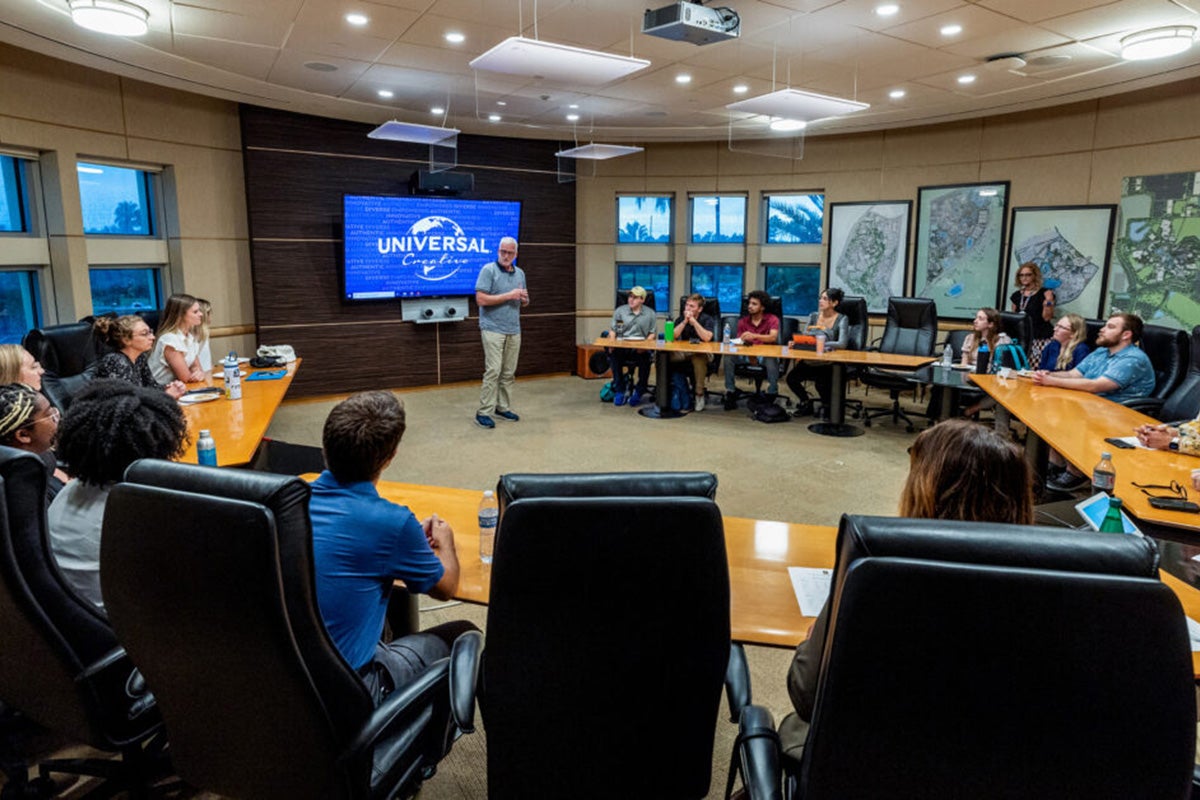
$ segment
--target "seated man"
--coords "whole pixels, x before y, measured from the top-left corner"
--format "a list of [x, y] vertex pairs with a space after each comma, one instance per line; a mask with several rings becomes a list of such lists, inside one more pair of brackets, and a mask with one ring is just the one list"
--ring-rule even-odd
[[[1149, 358], [1136, 344], [1141, 338], [1143, 323], [1139, 316], [1123, 313], [1110, 316], [1097, 336], [1096, 349], [1087, 355], [1075, 369], [1059, 372], [1036, 371], [1032, 379], [1035, 384], [1090, 392], [1115, 402], [1150, 395], [1155, 386], [1155, 373]], [[1068, 465], [1059, 453], [1051, 451], [1050, 462], [1062, 471], [1047, 480], [1047, 487], [1065, 492], [1074, 491], [1087, 486], [1088, 479]]]
[[394, 580], [403, 580], [411, 593], [427, 593], [437, 599], [450, 599], [458, 588], [459, 568], [451, 526], [436, 515], [419, 522], [409, 509], [379, 497], [375, 485], [396, 454], [405, 426], [405, 409], [397, 397], [386, 391], [355, 394], [332, 408], [323, 430], [323, 449], [327, 468], [313, 484], [310, 505], [317, 601], [328, 632], [346, 661], [358, 672], [377, 703], [410, 680], [427, 665], [449, 655], [452, 642], [461, 633], [475, 628], [470, 622], [451, 622], [385, 643], [381, 639]]
[[[746, 345], [777, 344], [780, 322], [775, 315], [766, 312], [766, 307], [771, 297], [763, 290], [755, 290], [749, 293], [747, 304], [747, 314], [738, 321], [736, 336]], [[749, 360], [754, 363], [755, 357], [734, 356], [726, 358], [725, 367], [725, 385], [726, 393], [724, 406], [727, 411], [736, 408], [735, 369], [736, 363], [745, 363]], [[762, 358], [766, 370], [768, 383], [768, 394], [778, 395], [779, 358]]]
[[[710, 315], [703, 313], [704, 297], [699, 294], [692, 294], [686, 299], [683, 311], [674, 324], [674, 337], [680, 341], [691, 341], [710, 342], [714, 337], [715, 320]], [[705, 392], [708, 364], [712, 358], [711, 354], [672, 352], [669, 357], [671, 362], [690, 361], [693, 369], [695, 398], [693, 407], [697, 411], [703, 411], [705, 407]]]
[[[631, 406], [636, 406], [647, 393], [651, 361], [650, 351], [621, 348], [611, 348], [610, 355], [613, 377], [614, 405], [621, 406], [628, 400]], [[615, 309], [612, 320], [614, 337], [652, 339], [656, 336], [656, 314], [654, 309], [645, 307], [646, 290], [640, 286], [634, 286], [628, 293], [627, 304]], [[636, 384], [630, 394], [624, 367], [637, 370]]]

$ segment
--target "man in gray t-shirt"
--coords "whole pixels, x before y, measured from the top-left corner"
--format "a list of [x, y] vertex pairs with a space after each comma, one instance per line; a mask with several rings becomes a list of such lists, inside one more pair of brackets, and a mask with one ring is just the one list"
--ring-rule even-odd
[[513, 383], [520, 349], [520, 308], [529, 304], [524, 271], [514, 265], [518, 247], [515, 238], [505, 237], [500, 240], [496, 262], [485, 265], [480, 271], [475, 288], [485, 360], [485, 370], [482, 383], [480, 405], [475, 417], [476, 424], [487, 429], [494, 429], [493, 415], [509, 421], [518, 421], [519, 417], [510, 408], [510, 388]]
[[[613, 379], [614, 405], [624, 405], [627, 399], [632, 407], [638, 405], [644, 395], [648, 395], [648, 384], [651, 360], [649, 351], [621, 348], [617, 347], [610, 350]], [[613, 335], [618, 338], [653, 339], [656, 335], [656, 311], [644, 305], [647, 293], [642, 286], [634, 286], [628, 293], [627, 303], [616, 308], [613, 315]], [[627, 366], [638, 371], [634, 390], [629, 394], [629, 382], [624, 371]]]

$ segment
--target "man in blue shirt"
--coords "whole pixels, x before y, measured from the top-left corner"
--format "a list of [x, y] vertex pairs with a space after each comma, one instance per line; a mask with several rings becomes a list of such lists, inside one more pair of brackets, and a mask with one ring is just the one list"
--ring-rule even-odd
[[485, 370], [482, 383], [480, 405], [475, 416], [475, 423], [484, 429], [493, 429], [495, 425], [492, 415], [515, 423], [520, 418], [510, 408], [510, 390], [513, 383], [521, 345], [520, 328], [520, 309], [530, 303], [524, 272], [513, 263], [517, 254], [517, 241], [511, 237], [504, 237], [499, 241], [496, 261], [483, 266], [478, 276], [475, 289], [485, 361]]
[[[1136, 343], [1140, 340], [1144, 322], [1134, 314], [1122, 313], [1111, 316], [1097, 335], [1096, 348], [1074, 369], [1063, 372], [1036, 371], [1032, 379], [1035, 384], [1090, 392], [1118, 403], [1132, 398], [1149, 396], [1155, 388], [1155, 373], [1149, 358]], [[1072, 491], [1085, 487], [1088, 482], [1087, 478], [1073, 469], [1059, 453], [1052, 451], [1050, 455], [1051, 465], [1062, 470], [1047, 481], [1047, 487], [1063, 491]]]
[[458, 588], [459, 568], [451, 525], [434, 515], [419, 522], [409, 509], [380, 497], [375, 486], [381, 474], [394, 457], [405, 428], [404, 408], [399, 399], [387, 391], [359, 393], [336, 405], [327, 418], [323, 433], [323, 448], [327, 468], [313, 484], [310, 504], [317, 600], [326, 628], [342, 656], [360, 674], [377, 703], [397, 688], [402, 687], [430, 663], [448, 656], [455, 637], [476, 627], [469, 622], [452, 622], [387, 642], [381, 641], [394, 580], [403, 580], [411, 594], [426, 593], [437, 599], [450, 599]]

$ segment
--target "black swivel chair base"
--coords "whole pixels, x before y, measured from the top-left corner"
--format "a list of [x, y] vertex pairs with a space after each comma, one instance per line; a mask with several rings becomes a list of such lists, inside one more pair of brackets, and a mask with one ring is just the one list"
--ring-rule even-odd
[[900, 406], [898, 394], [892, 394], [893, 403], [891, 408], [866, 411], [863, 415], [863, 425], [870, 428], [873, 418], [888, 416], [892, 418], [893, 424], [899, 424], [900, 419], [904, 420], [906, 424], [906, 432], [911, 433], [915, 432], [915, 424], [913, 420]]
[[637, 413], [645, 417], [655, 419], [673, 419], [685, 416], [683, 412], [669, 408], [660, 408], [656, 405], [651, 404], [640, 408]]
[[831, 422], [817, 422], [809, 425], [807, 430], [822, 435], [846, 438], [860, 436], [864, 434], [864, 429], [857, 426], [844, 423], [840, 424]]
[[53, 775], [100, 778], [103, 782], [86, 793], [83, 797], [98, 800], [126, 793], [131, 798], [145, 798], [177, 792], [182, 786], [182, 782], [175, 780], [161, 786], [156, 785], [175, 775], [169, 760], [166, 735], [160, 732], [143, 747], [136, 745], [121, 750], [120, 759], [88, 758], [52, 759], [39, 762], [37, 767], [38, 777], [32, 780], [6, 785], [0, 795], [1, 799], [56, 797], [64, 789], [69, 788], [73, 780], [54, 780]]

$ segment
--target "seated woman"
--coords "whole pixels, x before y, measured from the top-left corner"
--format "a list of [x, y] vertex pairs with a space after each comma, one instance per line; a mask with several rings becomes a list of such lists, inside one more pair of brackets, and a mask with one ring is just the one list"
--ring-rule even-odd
[[200, 368], [207, 373], [211, 373], [213, 367], [210, 340], [212, 304], [207, 299], [197, 298], [202, 315], [202, 322], [196, 334], [197, 340], [199, 346], [198, 361]]
[[[1022, 450], [1004, 436], [967, 420], [950, 419], [920, 433], [910, 449], [910, 471], [900, 499], [899, 512], [902, 517], [1024, 524], [1033, 523], [1032, 475]], [[786, 754], [798, 759], [806, 739], [820, 679], [820, 665], [829, 623], [827, 602], [809, 630], [806, 640], [797, 647], [787, 678], [788, 689], [795, 711], [784, 718], [780, 726], [781, 746]]]
[[99, 360], [95, 372], [95, 378], [109, 378], [126, 381], [138, 386], [162, 390], [177, 399], [187, 392], [186, 384], [176, 379], [164, 386], [154, 379], [149, 364], [149, 354], [154, 345], [155, 337], [148, 324], [141, 318], [135, 315], [127, 315], [115, 318], [103, 316], [97, 318], [93, 326], [96, 336], [113, 348], [113, 352], [109, 352]]
[[40, 392], [42, 387], [42, 376], [45, 371], [38, 361], [23, 346], [12, 344], [2, 344], [0, 348], [0, 385], [15, 383], [20, 383]]
[[58, 453], [68, 472], [76, 478], [60, 491], [48, 509], [49, 545], [68, 584], [81, 598], [104, 610], [99, 577], [101, 532], [105, 506], [112, 487], [121, 480], [127, 467], [139, 458], [171, 459], [180, 456], [186, 448], [187, 423], [178, 403], [161, 391], [141, 388], [128, 382], [108, 379], [94, 381], [75, 396], [59, 428]]
[[58, 467], [53, 445], [58, 428], [60, 413], [42, 394], [21, 383], [10, 383], [0, 387], [0, 444], [30, 452], [42, 458], [47, 470], [46, 502], [50, 502], [69, 480], [69, 476]]
[[[849, 344], [849, 327], [847, 317], [838, 310], [845, 294], [840, 288], [828, 287], [819, 297], [817, 310], [810, 315], [803, 333], [814, 336], [817, 332], [826, 333], [826, 349], [845, 349]], [[787, 385], [799, 400], [793, 416], [804, 416], [811, 412], [811, 401], [803, 383], [809, 380], [813, 381], [821, 401], [821, 416], [827, 416], [830, 403], [832, 380], [832, 366], [825, 364], [800, 361], [795, 364], [787, 376]]]
[[1049, 371], [1068, 371], [1074, 369], [1089, 354], [1090, 349], [1084, 341], [1087, 335], [1086, 323], [1079, 314], [1068, 313], [1058, 320], [1053, 329], [1052, 338], [1042, 350], [1039, 364], [1041, 369]]
[[193, 296], [186, 294], [174, 294], [169, 297], [163, 315], [153, 352], [149, 360], [153, 377], [156, 382], [165, 385], [176, 379], [185, 383], [206, 380], [207, 374], [199, 363], [200, 345], [198, 337], [203, 325], [203, 314], [199, 301]]
[[982, 344], [986, 343], [989, 351], [994, 354], [997, 346], [1000, 329], [1000, 321], [999, 312], [993, 308], [981, 308], [974, 317], [972, 333], [968, 334], [963, 344], [961, 362], [963, 366], [976, 366], [979, 350]]

